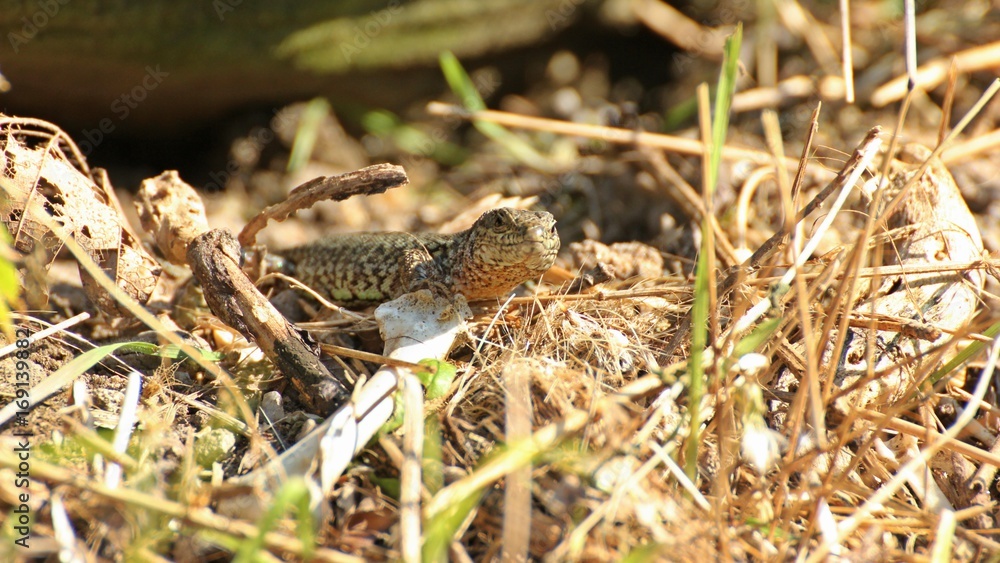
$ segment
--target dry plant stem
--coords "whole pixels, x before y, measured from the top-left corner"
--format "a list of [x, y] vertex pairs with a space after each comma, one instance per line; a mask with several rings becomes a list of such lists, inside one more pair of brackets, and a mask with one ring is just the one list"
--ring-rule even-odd
[[[493, 314], [489, 324], [483, 334], [490, 334], [495, 326], [502, 318], [509, 305], [515, 298], [511, 294], [504, 303], [501, 304], [495, 314]], [[485, 344], [493, 344], [485, 338], [479, 340], [474, 353], [474, 357], [477, 362], [482, 358], [482, 349]], [[527, 297], [527, 303], [532, 305], [536, 304], [532, 297]]]
[[323, 306], [329, 310], [334, 311], [354, 321], [368, 320], [371, 318], [339, 306], [323, 297], [321, 294], [311, 287], [302, 283], [295, 278], [278, 272], [271, 272], [257, 279], [256, 284], [259, 288], [265, 281], [272, 279], [278, 279], [283, 281], [288, 284], [291, 289], [299, 289], [305, 292]]
[[909, 190], [927, 170], [933, 161], [940, 156], [946, 146], [961, 133], [969, 123], [983, 108], [986, 104], [1000, 89], [1000, 78], [994, 80], [981, 96], [977, 102], [946, 137], [943, 142], [934, 149], [924, 163], [919, 167], [917, 172], [914, 176], [900, 191], [886, 207], [883, 213], [878, 219], [875, 225], [876, 228], [882, 228], [888, 219], [905, 198]]
[[[1000, 417], [1000, 407], [997, 406], [987, 401], [983, 401], [978, 405], [981, 411], [990, 413], [993, 417]], [[951, 388], [950, 390], [951, 394], [956, 395], [958, 400], [967, 401], [972, 400], [972, 395], [963, 389], [959, 388]], [[986, 341], [991, 343], [992, 339], [987, 338]]]
[[[932, 273], [947, 273], [994, 268], [1000, 268], [1000, 259], [994, 258], [984, 258], [983, 260], [971, 261], [958, 261], [931, 263], [923, 265], [904, 266], [896, 264], [864, 268], [860, 268], [856, 274], [858, 278], [873, 278], [877, 275], [881, 277], [896, 276], [907, 274]], [[761, 286], [772, 285], [781, 279], [777, 277], [763, 277], [745, 282], [750, 285]], [[827, 275], [821, 272], [799, 273], [806, 279], [812, 279]], [[839, 271], [832, 279], [843, 279], [845, 274]], [[564, 298], [577, 297], [579, 296], [563, 296]], [[547, 299], [555, 296], [543, 296]], [[615, 293], [626, 293], [624, 291]], [[623, 295], [619, 297], [627, 297]]]
[[[449, 554], [453, 563], [475, 563], [459, 540], [455, 540], [449, 546]], [[469, 527], [466, 525], [460, 528], [458, 536], [463, 536]]]
[[[858, 417], [879, 424], [881, 428], [888, 429], [907, 434], [927, 441], [940, 439], [943, 435], [935, 430], [905, 420], [897, 416], [893, 416], [867, 409], [858, 409]], [[947, 442], [947, 448], [951, 451], [958, 453], [986, 465], [1000, 466], [1000, 456], [995, 453], [978, 448], [955, 438], [949, 438]]]
[[[777, 17], [775, 3], [766, 2], [757, 4], [755, 50], [755, 61], [756, 81], [759, 86], [758, 90], [769, 90], [780, 91], [776, 86], [778, 82], [778, 49], [776, 39], [778, 35]], [[762, 109], [766, 107], [780, 107], [783, 101], [779, 98], [755, 109]], [[811, 79], [807, 79], [805, 86], [810, 91], [814, 90]], [[738, 94], [733, 97], [731, 109], [736, 112], [735, 105]], [[790, 77], [794, 81], [801, 81], [804, 76], [799, 75]]]
[[400, 472], [400, 514], [401, 554], [404, 562], [417, 563], [421, 561], [421, 520], [420, 501], [422, 482], [422, 470], [424, 431], [424, 395], [420, 380], [410, 372], [404, 370], [402, 380], [402, 393], [404, 408], [404, 424], [403, 445], [404, 457]]
[[[796, 274], [802, 269], [804, 262], [810, 258], [823, 234], [828, 230], [851, 190], [880, 147], [881, 142], [876, 135], [862, 150], [860, 161], [854, 166], [851, 174], [842, 184], [840, 193], [832, 205], [830, 211], [800, 253], [796, 253], [794, 244], [795, 263], [777, 283], [777, 287], [790, 287], [794, 282], [796, 290], [798, 311], [798, 323], [803, 331], [806, 345], [804, 366], [796, 371], [803, 374], [806, 384], [800, 386], [792, 405], [787, 423], [791, 435], [799, 437], [807, 403], [814, 436], [821, 450], [828, 450], [824, 416], [825, 412], [823, 396], [820, 386], [818, 348], [810, 322], [809, 295], [805, 285], [806, 281]], [[770, 300], [763, 299], [737, 321], [732, 331], [734, 335], [744, 333], [771, 305]], [[788, 458], [794, 455], [793, 450], [789, 450]], [[782, 329], [787, 333], [788, 327]]]
[[908, 337], [929, 341], [934, 341], [942, 336], [943, 331], [933, 326], [910, 319], [876, 313], [865, 313], [854, 311], [849, 315], [848, 326], [866, 329], [872, 329], [897, 332]]
[[669, 42], [686, 51], [693, 51], [689, 56], [698, 56], [715, 61], [721, 60], [726, 31], [705, 27], [691, 19], [668, 4], [657, 0], [640, 0], [631, 4], [632, 12], [643, 24]]
[[815, 81], [811, 77], [803, 75], [797, 75], [783, 79], [774, 86], [765, 86], [747, 89], [735, 94], [732, 100], [731, 111], [735, 114], [754, 111], [758, 111], [769, 108], [777, 108], [784, 107], [815, 95], [817, 89]]
[[804, 41], [816, 60], [821, 66], [824, 72], [829, 75], [835, 75], [839, 72], [840, 68], [836, 51], [825, 31], [825, 25], [815, 20], [810, 13], [801, 6], [799, 2], [777, 2], [778, 14], [786, 27]]
[[[524, 466], [511, 472], [505, 480], [501, 562], [528, 561], [531, 524], [531, 483], [532, 466], [530, 462]], [[526, 361], [515, 361], [504, 369], [502, 375], [505, 385], [506, 425], [505, 442], [510, 443], [530, 439], [532, 428], [532, 406], [530, 385], [531, 377], [531, 364]]]
[[[768, 147], [774, 159], [775, 178], [777, 185], [783, 213], [786, 222], [795, 214], [791, 199], [791, 185], [788, 175], [788, 170], [782, 157], [784, 153], [784, 148], [781, 136], [780, 123], [777, 113], [772, 110], [765, 110], [761, 115]], [[799, 164], [801, 172], [802, 163], [801, 158]]]
[[[703, 143], [698, 140], [659, 134], [612, 127], [589, 125], [551, 119], [533, 117], [494, 110], [486, 110], [470, 112], [458, 106], [436, 102], [430, 102], [426, 110], [432, 115], [447, 117], [458, 117], [468, 120], [479, 120], [496, 123], [515, 128], [551, 132], [564, 135], [596, 139], [611, 143], [629, 145], [652, 147], [675, 153], [699, 157], [704, 151]], [[771, 161], [771, 156], [767, 152], [751, 149], [723, 146], [721, 152], [724, 160], [748, 160], [761, 165], [768, 165]], [[788, 159], [788, 166], [795, 166], [795, 159]], [[826, 174], [821, 170], [813, 170], [817, 174]]]
[[991, 510], [992, 507], [984, 504], [982, 505], [972, 506], [956, 511], [956, 519], [959, 521], [963, 521], [978, 516]]
[[[31, 464], [32, 478], [70, 487], [75, 490], [87, 492], [112, 501], [170, 516], [188, 525], [209, 530], [239, 539], [260, 538], [260, 529], [254, 525], [220, 516], [208, 509], [181, 504], [162, 497], [124, 488], [112, 489], [80, 475], [75, 470], [58, 466], [35, 458]], [[302, 557], [305, 550], [302, 542], [296, 538], [269, 531], [263, 537], [264, 544], [269, 549]], [[317, 561], [362, 563], [363, 559], [345, 554], [326, 548], [319, 548], [312, 552]], [[16, 469], [20, 462], [10, 451], [0, 451], [0, 466]]]
[[891, 481], [880, 488], [860, 507], [849, 517], [839, 523], [837, 537], [834, 542], [823, 542], [817, 551], [807, 559], [807, 563], [819, 563], [829, 552], [830, 548], [843, 542], [849, 534], [853, 533], [872, 512], [879, 509], [905, 484], [905, 477], [909, 474], [921, 463], [925, 464], [939, 451], [955, 439], [957, 435], [975, 416], [978, 411], [978, 406], [991, 382], [995, 365], [1000, 355], [1000, 339], [994, 341], [990, 351], [986, 369], [980, 378], [973, 393], [975, 400], [969, 403], [955, 422], [947, 431], [935, 438], [933, 442], [921, 451], [919, 456], [913, 458], [899, 470]]
[[819, 127], [818, 121], [822, 107], [822, 102], [818, 102], [811, 115], [809, 128], [807, 131], [805, 140], [791, 188], [791, 207], [786, 210], [784, 229], [790, 233], [795, 226], [793, 219], [795, 210], [799, 204], [801, 189], [805, 179], [805, 174], [814, 139]]
[[[1000, 465], [984, 463], [975, 471], [966, 484], [967, 489], [973, 493], [986, 493], [994, 479], [998, 470], [1000, 470]], [[995, 438], [990, 448], [989, 453], [996, 457], [1000, 458], [1000, 438]]]
[[[662, 446], [652, 440], [649, 445], [656, 455], [655, 459], [664, 464], [669, 472], [678, 482], [691, 497], [692, 499], [699, 508], [707, 512], [712, 510], [712, 505], [705, 497], [694, 483], [690, 479], [684, 471]], [[647, 467], [648, 461], [640, 470], [640, 472]], [[649, 466], [650, 471], [656, 466]], [[636, 473], [638, 479], [639, 472]]]
[[905, 64], [908, 82], [907, 89], [913, 90], [917, 82], [917, 55], [916, 36], [915, 9], [913, 0], [904, 0], [904, 25], [905, 47]]
[[341, 201], [360, 194], [369, 195], [382, 193], [389, 189], [409, 184], [403, 167], [389, 164], [379, 164], [336, 176], [315, 178], [293, 189], [286, 200], [265, 209], [251, 220], [240, 233], [238, 239], [243, 247], [252, 246], [255, 242], [257, 233], [264, 228], [270, 219], [282, 221], [295, 211], [309, 207], [319, 201], [328, 200]]
[[205, 298], [213, 312], [224, 322], [258, 345], [265, 354], [298, 389], [303, 399], [312, 403], [313, 407], [323, 413], [331, 412], [346, 402], [351, 394], [324, 367], [316, 354], [306, 343], [304, 338], [270, 303], [256, 288], [240, 267], [240, 246], [229, 232], [214, 229], [199, 236], [192, 243], [187, 252], [188, 263], [204, 289]]
[[948, 129], [951, 119], [957, 82], [957, 67], [953, 58], [947, 76], [945, 97], [942, 106], [942, 115], [938, 133], [937, 144], [942, 144], [947, 135]]
[[[964, 539], [969, 541], [986, 552], [993, 554], [1000, 553], [1000, 543], [985, 537], [981, 534], [963, 527], [959, 527], [955, 531], [957, 535]], [[956, 512], [956, 519], [958, 519], [960, 512]]]
[[[798, 198], [805, 175], [813, 140], [818, 127], [818, 120], [821, 104], [820, 102], [813, 112], [794, 179], [791, 185], [787, 190], [782, 186], [779, 175], [779, 193], [782, 201], [783, 221], [782, 231], [791, 233], [796, 229], [801, 230], [801, 222], [795, 223], [795, 209], [798, 204]], [[762, 176], [768, 171], [764, 169], [759, 169], [750, 175], [740, 191], [737, 210], [737, 226], [741, 248], [746, 248], [745, 244], [750, 201], [756, 190], [758, 182], [752, 180], [763, 180]], [[772, 153], [776, 156], [784, 151], [772, 148]], [[780, 142], [780, 128], [775, 133]]]
[[[824, 411], [819, 376], [819, 348], [816, 344], [816, 332], [813, 327], [805, 278], [796, 275], [802, 268], [804, 261], [810, 258], [819, 240], [828, 229], [857, 179], [880, 145], [877, 136], [863, 151], [863, 156], [861, 161], [849, 177], [827, 216], [800, 253], [798, 249], [800, 245], [796, 242], [791, 245], [791, 251], [796, 266], [788, 270], [779, 285], [788, 285], [789, 280], [794, 283], [800, 328], [803, 332], [803, 340], [805, 344], [805, 371], [806, 385], [800, 387], [800, 392], [806, 391], [814, 434], [821, 450], [826, 448], [826, 430], [824, 418]], [[791, 435], [797, 435], [799, 416], [794, 416], [796, 433]]]
[[[90, 313], [83, 312], [59, 323], [48, 327], [40, 331], [32, 333], [27, 339], [28, 343], [32, 345], [51, 335], [65, 330], [90, 318]], [[16, 342], [0, 349], [0, 359], [17, 349]]]
[[677, 285], [673, 287], [641, 287], [624, 290], [605, 290], [599, 287], [592, 292], [580, 294], [556, 294], [515, 297], [508, 300], [509, 305], [529, 305], [535, 303], [547, 303], [553, 301], [565, 302], [584, 301], [600, 301], [626, 299], [639, 299], [649, 297], [669, 296], [686, 298], [691, 292], [690, 284], [682, 280], [677, 280]]
[[[137, 421], [137, 414], [142, 378], [141, 374], [134, 370], [129, 373], [121, 409], [112, 444], [113, 449], [120, 454], [125, 454], [133, 431], [133, 427]], [[116, 463], [112, 463], [107, 466], [105, 477], [105, 485], [111, 489], [117, 488], [121, 482], [122, 472], [122, 466]]]
[[[925, 91], [933, 89], [946, 79], [950, 65], [954, 64], [960, 73], [969, 73], [993, 69], [1000, 65], [1000, 41], [969, 49], [953, 54], [936, 58], [920, 66], [917, 70], [915, 85], [917, 89]], [[906, 95], [911, 76], [901, 75], [875, 90], [871, 97], [871, 103], [878, 108], [901, 99]]]
[[[736, 232], [736, 245], [742, 251], [749, 252], [749, 247], [747, 242], [748, 236], [751, 204], [760, 185], [768, 178], [774, 175], [773, 171], [765, 168], [759, 168], [750, 173], [740, 188], [737, 202], [735, 224]], [[788, 213], [783, 215], [786, 221], [791, 218], [792, 213]], [[727, 266], [736, 265], [734, 261]], [[780, 197], [784, 198], [784, 193]]]
[[404, 367], [416, 371], [426, 370], [425, 366], [418, 363], [409, 362], [389, 357], [384, 355], [371, 353], [330, 344], [320, 343], [319, 346], [322, 351], [332, 356], [337, 356], [348, 357], [364, 361], [388, 365], [396, 367]]
[[[793, 266], [787, 270], [777, 283], [777, 287], [788, 287], [799, 278], [799, 272], [806, 261], [810, 259], [824, 233], [829, 229], [836, 215], [842, 207], [849, 193], [871, 161], [881, 144], [880, 140], [876, 138], [864, 150], [861, 161], [854, 169], [852, 173], [842, 186], [840, 193], [832, 205], [830, 211], [816, 229], [808, 243], [802, 248], [801, 252], [797, 252], [798, 244], [793, 245], [792, 252], [795, 257]], [[752, 324], [770, 308], [769, 300], [761, 300], [736, 323], [733, 333], [740, 334], [749, 329]], [[805, 298], [803, 285], [796, 301], [801, 305], [807, 304], [809, 300]], [[807, 366], [816, 367], [807, 361]], [[807, 346], [807, 356], [810, 350]], [[807, 330], [808, 326], [802, 329]]]
[[[814, 211], [838, 188], [842, 186], [863, 161], [865, 154], [869, 153], [873, 144], [877, 142], [877, 138], [881, 131], [881, 127], [875, 127], [870, 130], [835, 178], [825, 187], [795, 216], [794, 224], [797, 224]], [[768, 239], [737, 271], [732, 273], [720, 284], [719, 291], [720, 298], [724, 298], [747, 276], [758, 271], [762, 262], [770, 257], [781, 245], [786, 237], [792, 233], [783, 229]]]
[[1000, 129], [996, 129], [986, 134], [976, 136], [976, 137], [960, 143], [954, 143], [941, 153], [941, 157], [942, 161], [947, 164], [968, 160], [978, 155], [987, 154], [995, 150], [1000, 144]]
[[69, 516], [66, 510], [62, 495], [54, 492], [51, 496], [51, 519], [54, 535], [59, 547], [61, 560], [78, 561], [86, 561], [82, 543], [78, 542]]
[[[751, 257], [735, 268], [718, 286], [717, 293], [720, 300], [725, 299], [731, 291], [760, 269], [762, 263], [770, 257], [784, 242], [791, 232], [783, 227], [760, 246]], [[841, 187], [861, 161], [864, 153], [882, 131], [879, 126], [870, 130], [837, 176], [814, 197], [796, 216], [793, 224], [797, 224], [814, 211], [833, 193], [836, 188]], [[681, 342], [688, 334], [690, 327], [690, 317], [685, 317], [674, 336], [665, 348], [664, 357], [672, 357]]]
[[737, 262], [734, 248], [726, 233], [719, 224], [714, 213], [706, 213], [702, 199], [697, 192], [676, 170], [665, 158], [662, 152], [646, 147], [640, 147], [641, 152], [652, 166], [653, 171], [657, 176], [658, 183], [663, 186], [665, 195], [682, 207], [689, 216], [698, 221], [708, 220], [719, 243], [717, 248], [728, 266]]
[[[963, 118], [945, 140], [945, 144], [939, 145], [921, 165], [876, 218], [875, 213], [869, 214], [864, 228], [862, 241], [868, 241], [877, 229], [883, 229], [885, 224], [907, 197], [912, 187], [921, 180], [949, 140], [955, 138], [1000, 86], [1000, 81], [994, 81], [977, 103]], [[854, 274], [867, 256], [868, 244], [857, 244], [853, 250], [839, 290], [835, 294], [834, 310], [840, 310], [842, 303], [854, 303], [858, 278]], [[904, 118], [912, 96], [906, 96], [896, 126], [896, 133], [892, 136], [885, 164], [882, 173], [883, 182], [875, 192], [870, 209], [879, 210], [888, 180], [891, 157], [895, 154], [895, 145], [903, 124]], [[837, 319], [831, 315], [824, 324], [823, 337], [824, 341], [830, 337], [835, 322], [838, 326], [833, 350], [842, 350], [848, 334], [847, 328], [848, 316], [844, 315]], [[866, 363], [869, 369], [868, 379], [872, 380], [874, 375], [871, 371], [874, 367], [872, 361], [875, 350], [874, 340], [877, 333], [873, 328], [867, 332]], [[831, 361], [827, 368], [824, 397], [829, 397], [838, 363]], [[875, 247], [875, 263], [881, 263], [881, 244]], [[880, 274], [877, 269], [871, 287], [881, 286]], [[873, 300], [870, 307], [876, 306]]]
[[842, 71], [845, 84], [845, 101], [850, 104], [853, 104], [855, 99], [854, 87], [853, 66], [850, 13], [850, 5], [848, 0], [840, 0], [841, 23], [842, 39]]

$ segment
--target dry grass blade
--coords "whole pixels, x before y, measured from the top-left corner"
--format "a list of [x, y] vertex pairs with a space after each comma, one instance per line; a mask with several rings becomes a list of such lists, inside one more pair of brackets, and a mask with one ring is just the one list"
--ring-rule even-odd
[[[917, 70], [915, 83], [916, 87], [922, 90], [929, 90], [937, 86], [947, 79], [950, 67], [953, 63], [959, 72], [965, 73], [985, 70], [995, 68], [1000, 64], [1000, 41], [989, 44], [967, 49], [948, 56], [938, 57], [921, 65]], [[871, 97], [871, 103], [878, 107], [900, 100], [905, 95], [910, 77], [905, 74], [890, 81], [875, 91]]]
[[641, 0], [632, 4], [631, 8], [640, 21], [652, 30], [680, 48], [711, 60], [720, 60], [726, 35], [731, 31], [707, 28], [694, 21], [675, 8], [666, 3], [655, 0]]
[[[532, 463], [511, 472], [505, 480], [504, 506], [501, 561], [526, 561], [529, 554], [529, 544], [532, 519], [531, 514], [531, 486]], [[506, 391], [506, 427], [507, 443], [513, 443], [530, 439], [532, 428], [531, 422], [532, 409], [530, 387], [530, 371], [532, 367], [529, 362], [518, 361], [504, 369], [504, 379]]]
[[[260, 533], [255, 526], [242, 521], [219, 516], [207, 508], [181, 504], [155, 495], [125, 488], [113, 489], [90, 480], [77, 472], [35, 459], [32, 464], [33, 477], [49, 482], [68, 486], [126, 506], [172, 517], [184, 524], [200, 530], [208, 530], [239, 539], [255, 537]], [[265, 545], [277, 551], [302, 556], [304, 547], [300, 541], [288, 535], [270, 532], [264, 535]], [[326, 548], [318, 548], [313, 553], [317, 560], [335, 563], [357, 563], [364, 560]], [[0, 451], [0, 466], [16, 469], [20, 460], [8, 451]]]
[[404, 457], [400, 472], [400, 509], [401, 549], [403, 561], [414, 563], [421, 561], [422, 530], [420, 504], [422, 485], [422, 470], [424, 431], [424, 396], [420, 380], [410, 373], [402, 375], [402, 388], [404, 415]]
[[[699, 156], [703, 154], [705, 149], [703, 143], [697, 140], [661, 134], [611, 127], [572, 123], [563, 121], [528, 116], [493, 110], [469, 112], [459, 107], [438, 102], [430, 102], [427, 107], [428, 113], [445, 117], [460, 117], [467, 120], [477, 120], [497, 123], [508, 127], [551, 132], [562, 135], [583, 137], [601, 140], [609, 143], [650, 147], [686, 155]], [[762, 165], [771, 163], [771, 155], [764, 151], [728, 146], [724, 146], [721, 150], [722, 158], [729, 160], [747, 160]], [[810, 172], [819, 176], [826, 176], [826, 171], [817, 169]], [[787, 164], [795, 167], [796, 160], [790, 159]]]
[[990, 382], [993, 369], [1000, 357], [1000, 340], [996, 340], [992, 346], [986, 371], [973, 392], [974, 402], [970, 403], [951, 427], [922, 451], [919, 457], [913, 458], [902, 468], [891, 481], [882, 487], [850, 516], [838, 525], [837, 536], [832, 542], [825, 543], [807, 559], [807, 563], [819, 562], [823, 559], [832, 545], [840, 543], [861, 524], [862, 520], [875, 510], [881, 509], [885, 502], [901, 487], [905, 484], [905, 477], [919, 465], [926, 462], [950, 440], [955, 438], [960, 430], [972, 421], [978, 410], [978, 403], [984, 395]]

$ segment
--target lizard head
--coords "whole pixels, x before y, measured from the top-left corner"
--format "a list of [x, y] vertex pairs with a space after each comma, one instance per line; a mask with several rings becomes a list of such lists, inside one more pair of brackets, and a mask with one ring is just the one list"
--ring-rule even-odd
[[471, 263], [463, 274], [471, 278], [476, 278], [476, 283], [470, 285], [483, 288], [483, 291], [464, 291], [467, 298], [495, 297], [507, 292], [520, 283], [539, 276], [552, 266], [560, 246], [560, 240], [555, 227], [555, 220], [551, 213], [501, 208], [485, 212], [469, 230], [466, 251]]

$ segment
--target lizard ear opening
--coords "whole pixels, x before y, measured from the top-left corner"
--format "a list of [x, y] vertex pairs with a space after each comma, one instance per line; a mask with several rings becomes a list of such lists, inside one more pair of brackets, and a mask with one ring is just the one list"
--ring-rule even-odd
[[506, 228], [507, 216], [503, 209], [496, 209], [486, 213], [481, 217], [482, 225], [488, 229], [499, 230]]
[[510, 212], [505, 208], [496, 209], [492, 216], [493, 221], [491, 226], [498, 231], [505, 231], [511, 228], [514, 222], [514, 220]]

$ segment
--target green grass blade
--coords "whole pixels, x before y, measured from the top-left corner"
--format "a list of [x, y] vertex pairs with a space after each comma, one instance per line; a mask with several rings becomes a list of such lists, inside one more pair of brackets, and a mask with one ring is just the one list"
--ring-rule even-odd
[[[971, 344], [959, 352], [949, 361], [942, 366], [931, 375], [928, 380], [931, 385], [935, 384], [948, 374], [967, 361], [973, 356], [982, 350], [991, 342], [976, 341]], [[1000, 322], [997, 322], [986, 329], [983, 334], [991, 339], [995, 338], [1000, 332]]]
[[301, 115], [290, 155], [286, 166], [288, 172], [296, 172], [304, 168], [311, 158], [323, 121], [329, 115], [331, 107], [325, 98], [315, 98], [308, 103]]
[[[703, 356], [707, 344], [709, 313], [709, 284], [714, 282], [709, 266], [711, 225], [706, 217], [702, 224], [703, 244], [697, 261], [694, 288], [694, 300], [691, 311], [691, 355], [688, 363], [690, 370], [689, 407], [690, 421], [689, 434], [685, 452], [685, 472], [693, 481], [696, 477], [701, 423], [700, 405], [705, 391]], [[712, 140], [705, 189], [709, 195], [714, 192], [721, 160], [721, 150], [724, 145], [728, 126], [728, 114], [734, 92], [742, 27], [738, 26], [734, 34], [726, 40], [725, 57], [720, 75], [712, 121]]]
[[308, 488], [301, 477], [295, 477], [284, 483], [273, 499], [268, 510], [257, 524], [257, 535], [242, 542], [233, 559], [234, 563], [250, 563], [269, 560], [261, 557], [260, 552], [265, 549], [265, 535], [276, 528], [279, 520], [292, 507], [297, 507], [297, 532], [299, 539], [303, 542], [304, 552], [304, 559], [308, 560], [315, 545], [312, 514], [309, 510], [309, 497]]
[[152, 355], [161, 355], [161, 346], [145, 342], [121, 342], [95, 348], [81, 354], [64, 365], [54, 373], [30, 389], [27, 397], [18, 397], [0, 409], [0, 426], [6, 423], [19, 411], [23, 411], [41, 402], [53, 394], [66, 387], [87, 370], [108, 356], [120, 350]]
[[[472, 123], [481, 133], [500, 145], [515, 158], [522, 163], [538, 170], [546, 172], [552, 172], [556, 171], [552, 163], [519, 137], [511, 133], [498, 124], [476, 120]], [[450, 51], [444, 51], [439, 58], [442, 71], [452, 91], [461, 99], [463, 106], [471, 112], [486, 110], [486, 105], [472, 81], [456, 57]]]
[[719, 166], [721, 162], [721, 148], [724, 146], [728, 129], [731, 104], [735, 91], [740, 49], [742, 37], [742, 24], [738, 24], [733, 34], [727, 40], [725, 45], [723, 67], [720, 74], [719, 85], [716, 91], [715, 107], [713, 113], [712, 133], [713, 137], [713, 149], [710, 154], [709, 180], [707, 185], [713, 192], [717, 182]]

